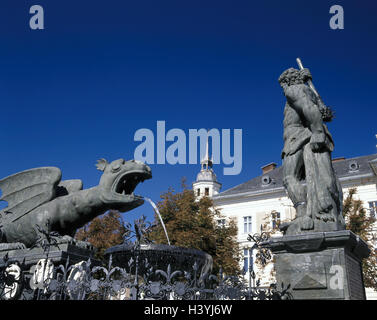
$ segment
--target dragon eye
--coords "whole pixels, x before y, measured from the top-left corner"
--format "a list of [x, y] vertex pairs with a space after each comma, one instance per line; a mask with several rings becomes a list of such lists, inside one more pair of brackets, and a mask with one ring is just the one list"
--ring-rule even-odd
[[116, 172], [120, 170], [121, 166], [118, 162], [116, 165], [115, 163], [112, 167], [112, 172]]

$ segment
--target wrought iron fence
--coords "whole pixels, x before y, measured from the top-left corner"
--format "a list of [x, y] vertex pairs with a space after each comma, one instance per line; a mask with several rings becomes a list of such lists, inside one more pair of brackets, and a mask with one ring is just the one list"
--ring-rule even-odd
[[[50, 235], [44, 235], [44, 240], [38, 244], [44, 251], [44, 257], [29, 268], [24, 262], [15, 261], [4, 255], [0, 270], [0, 300], [147, 300], [272, 300], [291, 299], [288, 287], [273, 285], [267, 287], [260, 287], [260, 281], [255, 279], [254, 269], [237, 276], [224, 274], [222, 270], [217, 274], [201, 274], [197, 261], [193, 263], [190, 271], [172, 270], [171, 264], [167, 264], [166, 269], [155, 269], [146, 258], [141, 261], [139, 254], [140, 244], [145, 237], [145, 233], [141, 232], [145, 220], [141, 219], [135, 225], [135, 238], [133, 255], [124, 268], [114, 266], [112, 256], [110, 256], [107, 265], [93, 265], [90, 259], [74, 264], [70, 263], [69, 257], [64, 264], [55, 265], [49, 257], [50, 247], [55, 244]], [[268, 238], [266, 234], [250, 236], [249, 240], [254, 242], [253, 249], [257, 250], [262, 262], [271, 258], [270, 252], [259, 245]]]
[[173, 270], [169, 264], [166, 270], [154, 270], [148, 266], [148, 260], [144, 261], [146, 272], [139, 275], [135, 274], [136, 263], [132, 258], [129, 262], [128, 269], [112, 266], [111, 257], [108, 266], [92, 266], [90, 260], [71, 265], [68, 259], [65, 265], [54, 266], [50, 260], [46, 258], [41, 260], [29, 270], [25, 270], [22, 264], [16, 263], [5, 263], [0, 272], [0, 299], [5, 300], [135, 300], [143, 299], [152, 300], [269, 300], [289, 299], [288, 288], [279, 290], [273, 285], [268, 288], [262, 288], [258, 286], [250, 287], [243, 276], [233, 276], [225, 275], [222, 271], [217, 275], [208, 275], [203, 278], [200, 277], [196, 262], [192, 267], [192, 272]]

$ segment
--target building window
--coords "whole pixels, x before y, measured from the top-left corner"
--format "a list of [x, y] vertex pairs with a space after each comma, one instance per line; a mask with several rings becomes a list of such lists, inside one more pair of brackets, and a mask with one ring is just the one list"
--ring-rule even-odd
[[252, 217], [250, 216], [246, 216], [248, 217], [244, 217], [244, 233], [248, 233], [252, 232]]
[[273, 211], [271, 214], [272, 225], [272, 229], [274, 230], [278, 229], [280, 224], [281, 220], [280, 212]]
[[205, 188], [205, 196], [209, 196], [209, 188]]
[[368, 202], [369, 206], [370, 217], [375, 218], [377, 218], [377, 201], [370, 201], [372, 202]]
[[224, 227], [225, 227], [225, 219], [221, 219], [217, 220], [218, 227], [221, 227], [219, 228]]
[[198, 188], [197, 191], [197, 196], [200, 196], [200, 188]]
[[248, 248], [245, 248], [244, 251], [244, 271], [246, 272], [250, 272], [248, 271], [253, 270], [253, 257], [252, 250]]

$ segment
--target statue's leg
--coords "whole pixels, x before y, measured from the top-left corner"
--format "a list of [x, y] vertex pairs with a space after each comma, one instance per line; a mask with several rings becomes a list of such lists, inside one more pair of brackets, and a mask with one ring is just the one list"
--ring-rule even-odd
[[343, 214], [343, 193], [341, 185], [339, 179], [336, 177], [335, 176], [337, 188], [339, 197], [338, 198], [337, 204], [338, 206], [338, 224], [339, 224], [341, 229], [345, 229], [346, 227], [346, 223]]
[[338, 211], [340, 207], [339, 198], [342, 189], [339, 190], [339, 185], [334, 172], [331, 161], [331, 156], [329, 152], [314, 152], [308, 147], [304, 152], [304, 158], [307, 171], [307, 177], [308, 193], [310, 193], [312, 201], [311, 208], [313, 216], [325, 222], [328, 221], [335, 221], [337, 218]]
[[283, 168], [283, 183], [288, 193], [289, 197], [292, 201], [296, 210], [296, 218], [295, 223], [298, 223], [301, 230], [308, 230], [312, 229], [314, 225], [310, 213], [307, 209], [307, 189], [302, 183], [305, 177], [305, 168], [303, 154], [303, 150], [298, 150], [295, 154], [286, 156], [284, 159]]
[[342, 190], [338, 180], [336, 176], [332, 165], [331, 156], [330, 152], [323, 152], [318, 155], [319, 161], [319, 166], [325, 176], [321, 178], [325, 181], [326, 188], [323, 188], [323, 207], [327, 207], [324, 212], [329, 215], [328, 220], [337, 222], [342, 214]]
[[[299, 149], [295, 154], [286, 156], [284, 159], [283, 168], [283, 184], [287, 191], [289, 196], [295, 206], [300, 203], [306, 202], [306, 188], [302, 184], [304, 169], [303, 155], [303, 151]], [[297, 216], [301, 216], [298, 213]]]

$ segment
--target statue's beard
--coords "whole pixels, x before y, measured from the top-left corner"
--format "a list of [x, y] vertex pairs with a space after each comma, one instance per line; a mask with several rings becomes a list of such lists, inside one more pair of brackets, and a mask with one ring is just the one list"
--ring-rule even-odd
[[303, 78], [299, 77], [301, 78], [297, 78], [289, 80], [287, 85], [289, 86], [294, 85], [304, 84], [304, 82]]

